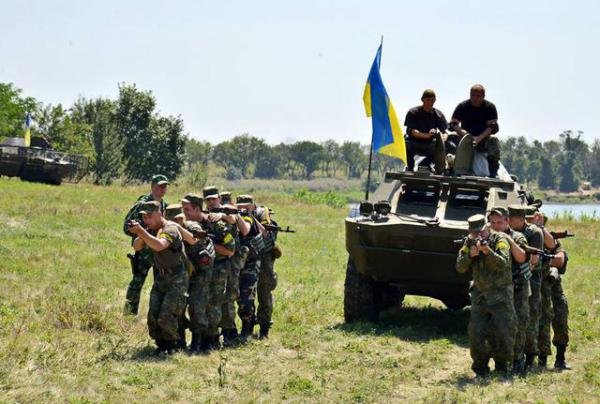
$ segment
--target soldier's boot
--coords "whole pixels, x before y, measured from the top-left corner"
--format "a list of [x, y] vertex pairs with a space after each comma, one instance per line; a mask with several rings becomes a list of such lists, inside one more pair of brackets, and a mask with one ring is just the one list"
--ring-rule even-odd
[[563, 345], [559, 345], [561, 346], [557, 346], [557, 352], [555, 362], [554, 364], [554, 368], [563, 370], [567, 370], [571, 369], [570, 365], [566, 362], [565, 354], [567, 346]]
[[126, 315], [130, 315], [135, 316], [138, 314], [139, 300], [138, 302], [127, 300], [126, 300], [123, 312]]
[[538, 368], [541, 370], [545, 370], [547, 367], [547, 356], [545, 355], [539, 355], [538, 358]]
[[495, 372], [503, 377], [508, 378], [512, 377], [512, 367], [510, 363], [508, 362], [499, 362], [495, 367]]
[[216, 335], [212, 335], [206, 336], [202, 339], [202, 350], [206, 352], [210, 352], [211, 351], [220, 349], [219, 334]]
[[234, 328], [230, 329], [224, 329], [222, 330], [223, 342], [223, 346], [229, 346], [234, 345], [239, 336], [237, 329], [238, 328]]
[[192, 338], [190, 346], [190, 352], [193, 354], [197, 354], [201, 352], [201, 334], [199, 333], [192, 333]]
[[266, 323], [268, 324], [260, 324], [259, 337], [259, 339], [267, 339], [271, 325], [271, 324]]
[[243, 320], [242, 323], [242, 327], [240, 337], [245, 341], [249, 339], [253, 334], [254, 329], [254, 325], [252, 321], [247, 320]]
[[487, 367], [483, 368], [474, 370], [475, 374], [475, 380], [480, 382], [486, 380], [489, 375], [490, 371], [489, 367]]
[[533, 366], [535, 358], [535, 354], [526, 354], [525, 357], [525, 372], [529, 372], [533, 370]]
[[168, 341], [166, 342], [165, 343], [165, 352], [167, 355], [171, 355], [177, 352], [177, 341]]
[[154, 352], [155, 355], [159, 355], [165, 352], [167, 348], [167, 345], [165, 341], [161, 339], [156, 339], [155, 342], [157, 346]]
[[488, 159], [489, 173], [490, 178], [496, 178], [498, 174], [499, 166], [499, 161], [492, 159]]
[[522, 356], [520, 359], [514, 361], [513, 364], [513, 373], [521, 376], [525, 376], [526, 375], [525, 364], [525, 360]]
[[186, 339], [186, 335], [185, 330], [187, 329], [183, 326], [180, 326], [178, 330], [178, 335], [179, 337], [177, 342], [176, 347], [179, 350], [185, 350], [187, 347]]

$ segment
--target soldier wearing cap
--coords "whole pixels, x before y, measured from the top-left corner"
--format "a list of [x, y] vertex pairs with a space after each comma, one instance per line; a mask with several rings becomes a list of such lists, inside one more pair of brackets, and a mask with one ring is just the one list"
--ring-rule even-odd
[[182, 205], [180, 204], [169, 204], [165, 210], [165, 218], [168, 220], [173, 221], [180, 225], [182, 227], [185, 221], [185, 216], [182, 211]]
[[[560, 241], [555, 239], [545, 226], [547, 219], [535, 206], [528, 213], [527, 220], [541, 228], [544, 235], [544, 251], [556, 257], [552, 259], [542, 258], [541, 263], [541, 274], [542, 278], [541, 291], [541, 311], [538, 338], [538, 366], [545, 369], [547, 365], [547, 357], [552, 355], [551, 343], [556, 346], [557, 353], [554, 368], [564, 370], [570, 369], [570, 365], [566, 362], [565, 355], [569, 340], [568, 329], [568, 302], [563, 290], [561, 274], [565, 274], [568, 256]], [[554, 332], [554, 336], [551, 341], [551, 327]]]
[[[138, 311], [141, 292], [144, 283], [150, 268], [153, 262], [153, 255], [149, 248], [145, 248], [137, 252], [132, 257], [132, 271], [133, 277], [129, 284], [126, 295], [126, 301], [124, 310], [125, 314], [137, 315]], [[167, 191], [168, 183], [167, 177], [163, 175], [153, 175], [151, 183], [151, 193], [140, 196], [128, 212], [125, 218], [123, 226], [123, 231], [133, 239], [134, 235], [129, 232], [127, 224], [130, 220], [135, 220], [139, 223], [143, 222], [139, 211], [142, 203], [150, 201], [158, 201], [160, 204], [159, 209], [161, 213], [165, 211], [166, 205], [163, 199]]]
[[255, 303], [257, 283], [261, 265], [261, 253], [264, 248], [264, 240], [263, 236], [264, 228], [254, 215], [255, 205], [252, 195], [239, 195], [236, 199], [236, 205], [241, 209], [245, 209], [247, 213], [242, 216], [243, 220], [249, 225], [250, 231], [246, 234], [240, 234], [240, 244], [248, 248], [249, 252], [248, 256], [242, 269], [239, 276], [239, 296], [237, 301], [238, 307], [238, 314], [242, 322], [241, 336], [245, 339], [253, 335], [254, 326], [256, 322], [256, 310]]
[[406, 131], [407, 163], [407, 170], [411, 172], [414, 168], [414, 158], [415, 154], [423, 155], [431, 162], [435, 163], [435, 173], [442, 174], [445, 168], [445, 158], [444, 141], [440, 133], [446, 132], [448, 125], [445, 117], [442, 112], [433, 107], [436, 100], [436, 95], [434, 91], [430, 89], [426, 89], [421, 97], [422, 105], [414, 107], [408, 111], [405, 120]]
[[470, 90], [470, 98], [458, 104], [453, 114], [449, 127], [461, 137], [468, 136], [477, 151], [487, 154], [487, 158], [489, 166], [490, 177], [496, 177], [499, 169], [500, 153], [500, 143], [494, 135], [499, 132], [498, 119], [498, 114], [495, 105], [491, 102], [485, 99], [485, 88], [480, 84], [474, 84]]
[[[541, 306], [541, 273], [539, 255], [531, 255], [529, 259], [531, 274], [530, 282], [531, 294], [529, 298], [529, 322], [526, 335], [525, 350], [525, 370], [527, 371], [532, 369], [538, 350], [538, 337]], [[535, 225], [527, 223], [526, 218], [528, 207], [525, 205], [510, 205], [508, 208], [509, 220], [509, 225], [513, 230], [523, 233], [527, 241], [528, 246], [539, 249], [543, 249], [543, 235], [541, 229]]]
[[219, 193], [220, 201], [221, 204], [224, 205], [231, 205], [232, 203], [232, 196], [231, 192], [227, 191], [223, 191]]
[[527, 240], [523, 234], [510, 228], [508, 224], [508, 210], [503, 207], [495, 207], [489, 212], [488, 219], [492, 230], [506, 234], [510, 245], [512, 262], [512, 271], [514, 302], [514, 306], [517, 318], [517, 330], [515, 339], [513, 371], [523, 375], [525, 371], [525, 364], [524, 351], [526, 335], [529, 322], [529, 297], [531, 294], [531, 290], [529, 282], [531, 275], [527, 253]]
[[[471, 315], [468, 329], [471, 355], [473, 361], [472, 368], [478, 377], [485, 377], [489, 372], [489, 358], [494, 357], [496, 371], [508, 374], [512, 368], [516, 328], [516, 315], [513, 303], [513, 290], [510, 245], [506, 235], [489, 229], [486, 225], [486, 217], [479, 214], [468, 218], [469, 233], [458, 255], [456, 268], [459, 273], [466, 273], [471, 269], [473, 278], [470, 289], [471, 309]], [[492, 353], [490, 347], [495, 348]]]
[[148, 319], [148, 327], [150, 335], [156, 342], [159, 352], [172, 353], [179, 337], [178, 332], [179, 321], [185, 309], [186, 298], [189, 282], [189, 276], [186, 265], [186, 258], [181, 234], [176, 224], [165, 219], [162, 215], [159, 201], [148, 201], [140, 204], [139, 212], [148, 231], [136, 221], [129, 222], [128, 231], [137, 236], [134, 241], [133, 246], [137, 252], [147, 246], [152, 252], [154, 257], [154, 280], [150, 296]]
[[216, 257], [214, 245], [210, 234], [199, 224], [208, 220], [202, 211], [203, 205], [203, 198], [193, 193], [187, 193], [181, 201], [186, 220], [183, 227], [193, 235], [194, 241], [185, 244], [185, 249], [188, 260], [192, 267], [192, 272], [188, 294], [188, 301], [189, 327], [192, 334], [190, 349], [191, 353], [199, 353], [203, 350], [208, 350], [216, 345], [215, 332], [209, 333], [209, 324], [216, 322], [217, 315], [210, 306], [210, 291], [214, 261]]

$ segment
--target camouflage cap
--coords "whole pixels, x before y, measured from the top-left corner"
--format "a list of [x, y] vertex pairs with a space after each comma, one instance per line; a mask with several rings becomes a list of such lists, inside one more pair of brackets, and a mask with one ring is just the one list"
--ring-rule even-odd
[[533, 205], [528, 205], [526, 208], [525, 213], [526, 217], [532, 216], [536, 213], [539, 212], [539, 208], [537, 206]]
[[145, 214], [149, 214], [160, 210], [160, 203], [157, 201], [148, 201], [140, 203], [140, 208], [139, 213], [143, 215]]
[[165, 211], [165, 215], [166, 219], [171, 220], [175, 219], [177, 216], [182, 215], [182, 208], [181, 204], [171, 204], [169, 205], [168, 205]]
[[181, 201], [183, 203], [189, 203], [195, 206], [202, 208], [203, 204], [203, 198], [200, 196], [193, 193], [187, 193]]
[[163, 175], [159, 174], [153, 176], [151, 181], [152, 185], [157, 185], [168, 184], [169, 182], [167, 177]]
[[227, 204], [231, 202], [232, 198], [232, 196], [231, 192], [227, 191], [222, 191], [224, 192], [219, 193], [219, 195], [223, 204]]
[[251, 195], [239, 195], [236, 199], [236, 204], [239, 205], [250, 205], [254, 204], [253, 196]]
[[528, 207], [527, 205], [512, 205], [508, 206], [508, 216], [511, 217], [520, 217], [525, 218]]
[[493, 207], [489, 212], [488, 217], [492, 215], [492, 214], [496, 214], [504, 217], [508, 216], [508, 210], [504, 207]]
[[480, 214], [476, 214], [471, 216], [467, 219], [469, 232], [478, 232], [482, 231], [486, 224], [486, 219], [484, 215]]
[[436, 93], [431, 89], [425, 89], [423, 93], [421, 99], [422, 100], [426, 98], [429, 98], [436, 97]]
[[218, 188], [215, 186], [208, 186], [204, 188], [203, 189], [203, 195], [204, 199], [214, 198], [218, 198], [219, 196]]

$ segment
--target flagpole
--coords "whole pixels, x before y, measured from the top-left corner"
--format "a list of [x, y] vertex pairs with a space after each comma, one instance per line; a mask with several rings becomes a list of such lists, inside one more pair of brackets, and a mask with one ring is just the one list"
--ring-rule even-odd
[[[366, 202], [369, 198], [370, 177], [371, 177], [372, 158], [373, 154], [373, 134], [372, 136], [370, 146], [369, 156], [368, 171], [365, 194], [365, 200]], [[382, 34], [381, 39], [380, 47], [382, 47], [383, 43], [383, 36]]]

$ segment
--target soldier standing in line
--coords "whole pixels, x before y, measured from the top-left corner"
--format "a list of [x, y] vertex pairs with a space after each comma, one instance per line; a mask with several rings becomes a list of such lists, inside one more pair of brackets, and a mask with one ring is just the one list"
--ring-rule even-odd
[[475, 215], [468, 218], [469, 234], [458, 254], [456, 270], [460, 273], [466, 273], [471, 268], [473, 275], [473, 280], [470, 287], [471, 315], [468, 330], [471, 356], [473, 361], [472, 368], [478, 378], [485, 377], [489, 374], [489, 359], [494, 356], [495, 362], [495, 370], [508, 375], [512, 368], [516, 329], [516, 316], [513, 300], [513, 290], [510, 245], [505, 234], [489, 230], [486, 226], [485, 215]]
[[[137, 315], [139, 306], [141, 291], [144, 283], [153, 261], [153, 255], [150, 249], [146, 247], [130, 257], [133, 277], [128, 286], [124, 310], [124, 314]], [[163, 199], [167, 191], [168, 183], [167, 177], [163, 175], [153, 175], [151, 183], [151, 192], [138, 198], [135, 204], [131, 207], [126, 216], [124, 222], [123, 229], [124, 233], [132, 238], [132, 243], [135, 235], [130, 233], [127, 224], [132, 219], [142, 224], [142, 218], [139, 212], [141, 203], [151, 201], [159, 201], [159, 211], [163, 214], [166, 208], [166, 204]]]
[[[531, 295], [529, 298], [529, 324], [527, 330], [525, 346], [525, 371], [531, 370], [534, 364], [535, 358], [538, 353], [538, 343], [539, 323], [541, 308], [541, 275], [540, 260], [538, 255], [531, 255], [529, 261], [531, 273], [530, 283], [531, 291]], [[512, 229], [525, 235], [528, 245], [537, 249], [543, 249], [543, 234], [540, 228], [532, 224], [527, 223], [526, 218], [528, 207], [524, 205], [511, 205], [508, 207], [509, 219], [509, 225]]]
[[178, 325], [186, 304], [186, 296], [189, 284], [189, 275], [187, 269], [182, 237], [176, 224], [165, 219], [160, 212], [160, 203], [156, 201], [142, 202], [139, 211], [142, 216], [145, 225], [155, 236], [147, 231], [136, 221], [128, 222], [128, 231], [137, 236], [133, 244], [134, 250], [139, 251], [148, 246], [154, 255], [154, 282], [151, 290], [148, 317], [148, 327], [150, 336], [157, 342], [157, 353], [165, 352], [171, 353], [175, 350], [178, 337]]
[[502, 207], [495, 207], [489, 213], [488, 218], [491, 228], [495, 231], [507, 234], [511, 252], [512, 262], [512, 271], [514, 302], [514, 306], [517, 319], [517, 331], [515, 337], [515, 342], [513, 366], [513, 371], [524, 376], [525, 370], [525, 364], [524, 351], [526, 335], [529, 322], [529, 298], [531, 294], [531, 290], [529, 282], [531, 275], [528, 258], [526, 251], [527, 245], [527, 240], [523, 234], [510, 228], [508, 224], [508, 210]]

